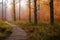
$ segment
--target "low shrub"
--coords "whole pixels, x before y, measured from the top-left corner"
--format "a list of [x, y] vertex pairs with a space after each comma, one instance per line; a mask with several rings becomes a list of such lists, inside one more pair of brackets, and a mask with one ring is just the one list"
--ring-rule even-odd
[[[42, 22], [36, 25], [32, 23], [26, 22], [22, 22], [18, 21], [20, 22], [13, 22], [16, 24], [27, 32], [29, 37], [28, 40], [60, 40], [59, 39], [60, 35], [59, 37], [60, 33], [60, 24], [59, 26], [60, 23], [55, 23], [54, 26], [52, 26], [47, 22]], [[56, 38], [57, 39], [55, 39], [55, 38]]]
[[0, 40], [5, 40], [6, 37], [10, 36], [10, 35], [12, 32], [12, 28], [8, 25], [1, 21], [0, 24]]

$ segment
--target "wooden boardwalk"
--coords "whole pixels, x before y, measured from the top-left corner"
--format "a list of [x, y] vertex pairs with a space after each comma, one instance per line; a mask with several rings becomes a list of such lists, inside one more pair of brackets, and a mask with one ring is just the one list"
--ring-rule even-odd
[[6, 21], [4, 22], [9, 25], [13, 28], [12, 31], [13, 31], [10, 37], [9, 37], [5, 40], [27, 40], [27, 33], [23, 30], [17, 26]]

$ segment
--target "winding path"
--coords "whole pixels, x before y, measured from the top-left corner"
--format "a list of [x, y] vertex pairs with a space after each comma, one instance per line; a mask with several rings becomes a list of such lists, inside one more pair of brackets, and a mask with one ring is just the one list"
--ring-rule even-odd
[[13, 31], [10, 37], [9, 37], [5, 40], [27, 40], [27, 33], [23, 30], [17, 26], [6, 21], [4, 22], [9, 25], [13, 28], [12, 31]]

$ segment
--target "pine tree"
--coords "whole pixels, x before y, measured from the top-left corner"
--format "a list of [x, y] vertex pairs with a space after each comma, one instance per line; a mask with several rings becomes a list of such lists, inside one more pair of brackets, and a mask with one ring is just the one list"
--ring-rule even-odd
[[50, 0], [50, 22], [52, 26], [54, 23], [54, 11], [53, 0]]
[[19, 21], [20, 19], [20, 0], [19, 1]]
[[36, 1], [38, 0], [34, 0], [34, 23], [37, 24], [37, 6]]
[[4, 20], [3, 17], [4, 13], [3, 15], [3, 0], [2, 1], [2, 20]]
[[31, 0], [29, 0], [29, 21], [31, 24]]
[[13, 0], [13, 4], [14, 8], [13, 7], [14, 13], [14, 21], [16, 21], [16, 17], [15, 8], [15, 0]]

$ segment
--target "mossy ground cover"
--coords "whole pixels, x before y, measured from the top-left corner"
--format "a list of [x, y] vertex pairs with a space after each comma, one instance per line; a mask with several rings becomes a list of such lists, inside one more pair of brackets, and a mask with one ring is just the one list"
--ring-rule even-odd
[[17, 25], [23, 29], [28, 33], [28, 40], [59, 40], [60, 36], [60, 22], [55, 22], [55, 23], [52, 27], [49, 22], [41, 22], [36, 25], [34, 23], [30, 23], [27, 21], [16, 21], [14, 22], [10, 22], [16, 24]]
[[9, 37], [12, 32], [12, 27], [6, 24], [2, 21], [0, 21], [0, 40], [5, 40], [6, 37], [7, 39], [8, 35]]

